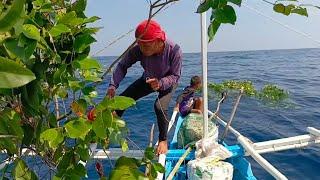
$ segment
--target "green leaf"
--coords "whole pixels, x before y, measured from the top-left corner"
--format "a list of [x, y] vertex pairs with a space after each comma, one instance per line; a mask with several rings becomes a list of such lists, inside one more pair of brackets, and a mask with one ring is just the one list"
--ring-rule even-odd
[[84, 21], [84, 23], [91, 23], [101, 19], [101, 18], [97, 16], [92, 16], [94, 17], [86, 18]]
[[88, 107], [87, 103], [84, 99], [80, 99], [77, 101], [72, 102], [71, 107], [72, 111], [78, 115], [79, 116], [81, 116], [85, 114], [87, 109], [87, 105]]
[[11, 155], [16, 154], [18, 153], [17, 144], [15, 144], [13, 140], [8, 138], [2, 138], [0, 142], [0, 149], [6, 149], [8, 154]]
[[95, 87], [91, 86], [86, 86], [88, 87], [85, 87], [81, 90], [84, 95], [89, 95], [93, 92], [95, 91]]
[[76, 11], [78, 13], [83, 13], [81, 12], [85, 11], [86, 6], [87, 4], [87, 0], [77, 0], [77, 1], [73, 3], [71, 9], [72, 11]]
[[122, 110], [126, 109], [131, 106], [135, 105], [135, 103], [134, 99], [128, 97], [122, 96], [115, 96], [115, 97], [111, 99], [107, 98], [103, 98], [105, 99], [99, 103], [96, 108], [97, 111], [102, 111], [106, 109], [118, 110]]
[[70, 138], [80, 138], [84, 140], [86, 135], [87, 135], [90, 130], [91, 130], [92, 126], [88, 121], [82, 118], [77, 119], [79, 120], [73, 120], [64, 125], [65, 126], [67, 133]]
[[62, 143], [64, 139], [64, 134], [63, 136], [62, 129], [60, 128], [50, 128], [52, 129], [48, 129], [42, 132], [40, 136], [40, 141], [42, 142], [47, 141], [49, 143], [49, 147], [56, 149], [60, 143]]
[[57, 176], [53, 176], [53, 178], [51, 179], [56, 180], [61, 180], [62, 178]]
[[136, 104], [135, 100], [131, 98], [123, 96], [116, 96], [112, 99], [111, 99], [108, 105], [108, 106], [110, 109], [119, 110], [124, 110]]
[[288, 16], [289, 15], [292, 13], [298, 14], [304, 16], [308, 17], [307, 9], [300, 6], [297, 6], [293, 4], [290, 4], [286, 6], [280, 3], [279, 4], [275, 4], [273, 8], [275, 12], [277, 12]]
[[110, 111], [107, 111], [98, 113], [96, 119], [93, 121], [92, 126], [93, 131], [95, 132], [97, 136], [103, 139], [107, 137], [107, 128], [110, 127], [111, 127], [111, 122], [112, 124], [113, 119], [112, 115]]
[[156, 171], [161, 173], [165, 173], [165, 169], [160, 163], [156, 162], [157, 163], [153, 163], [152, 165]]
[[24, 133], [23, 137], [22, 144], [28, 146], [32, 143], [32, 141], [34, 138], [34, 129], [31, 125], [27, 124], [24, 124], [22, 127]]
[[65, 172], [68, 168], [71, 164], [72, 166], [72, 160], [74, 156], [74, 152], [72, 151], [67, 151], [63, 156], [59, 163], [57, 168], [59, 172]]
[[100, 69], [101, 67], [101, 66], [97, 60], [90, 57], [88, 57], [79, 61], [74, 61], [74, 65], [82, 70], [96, 69]]
[[15, 164], [14, 168], [12, 172], [14, 179], [19, 180], [34, 180], [38, 179], [35, 173], [28, 168], [25, 162], [21, 159], [17, 159], [16, 161], [15, 159]]
[[17, 39], [7, 39], [4, 43], [4, 45], [10, 58], [12, 58], [13, 59], [19, 57], [17, 58], [24, 59], [25, 57], [25, 52], [24, 48], [18, 45], [19, 43]]
[[7, 52], [10, 58], [15, 59], [15, 58], [19, 58], [25, 62], [25, 64], [31, 63], [28, 61], [30, 57], [34, 52], [35, 49], [37, 45], [37, 41], [26, 37], [22, 34], [19, 37], [19, 39], [15, 39], [9, 38], [5, 40], [4, 45]]
[[103, 80], [99, 77], [93, 76], [86, 76], [85, 79], [86, 81], [91, 82], [100, 82]]
[[[152, 165], [151, 164], [151, 169], [150, 174], [152, 178], [156, 178], [157, 176], [157, 171], [156, 171], [154, 166]], [[149, 175], [149, 177], [150, 177], [150, 176]]]
[[49, 32], [50, 33], [52, 37], [56, 37], [62, 34], [62, 33], [66, 33], [71, 32], [71, 29], [65, 25], [63, 24], [58, 24], [52, 28]]
[[19, 138], [22, 139], [24, 134], [23, 130], [21, 126], [21, 118], [18, 113], [14, 112], [16, 111], [11, 111], [9, 115], [9, 119], [7, 123], [7, 127], [8, 127], [9, 134], [14, 135], [15, 135]]
[[280, 13], [284, 13], [285, 11], [285, 6], [283, 4], [279, 3], [280, 4], [275, 4], [273, 8], [274, 11]]
[[76, 165], [73, 170], [73, 174], [77, 175], [81, 177], [83, 177], [87, 174], [87, 170], [86, 169], [83, 165], [79, 163], [79, 164]]
[[291, 12], [292, 10], [292, 9], [296, 8], [296, 6], [291, 4], [287, 6], [285, 6], [285, 11], [282, 13], [288, 16]]
[[110, 174], [109, 179], [114, 180], [138, 180], [149, 180], [149, 178], [145, 177], [143, 173], [136, 168], [133, 169], [129, 167], [125, 166], [121, 166], [120, 168], [113, 169]]
[[0, 4], [0, 13], [1, 15], [4, 8], [4, 5], [2, 4]]
[[91, 42], [92, 43], [97, 41], [89, 34], [84, 34], [82, 35], [76, 36], [75, 41], [73, 46], [76, 52], [78, 53], [82, 53], [86, 48], [90, 46]]
[[198, 6], [196, 13], [202, 13], [208, 11], [211, 6], [213, 0], [206, 0]]
[[23, 27], [23, 31], [22, 31], [25, 36], [31, 39], [33, 39], [39, 41], [40, 41], [40, 33], [37, 27], [31, 24], [24, 24]]
[[152, 147], [147, 147], [144, 153], [144, 155], [147, 159], [152, 160], [153, 160], [155, 155], [154, 148]]
[[80, 158], [82, 161], [86, 161], [89, 160], [90, 156], [88, 148], [82, 147], [77, 147], [76, 151], [77, 153], [78, 155], [79, 153]]
[[0, 95], [8, 95], [8, 96], [12, 95], [12, 90], [10, 89], [0, 89]]
[[129, 148], [128, 149], [128, 144], [126, 139], [122, 139], [121, 142], [121, 146], [122, 152], [126, 152]]
[[58, 24], [62, 24], [69, 25], [71, 27], [72, 27], [82, 24], [84, 20], [82, 18], [78, 18], [76, 13], [77, 12], [73, 11], [66, 14], [63, 14], [59, 16], [58, 17]]
[[213, 21], [212, 21], [208, 28], [208, 30], [209, 42], [210, 42], [214, 39], [215, 35], [219, 28], [221, 24], [222, 23], [220, 23], [215, 20]]
[[118, 168], [122, 166], [126, 166], [135, 169], [133, 168], [138, 168], [138, 160], [134, 158], [130, 158], [125, 156], [121, 156], [116, 162], [115, 167]]
[[35, 79], [36, 79], [35, 75], [30, 70], [11, 60], [1, 57], [0, 58], [0, 88], [13, 88], [22, 86], [30, 82]]
[[62, 86], [60, 86], [57, 91], [57, 95], [61, 98], [67, 98], [68, 96], [68, 92], [66, 88]]
[[224, 6], [222, 9], [218, 9], [215, 11], [213, 11], [213, 15], [216, 21], [220, 23], [229, 23], [234, 25], [236, 20], [236, 14], [232, 6], [228, 5]]
[[292, 9], [291, 12], [292, 13], [298, 14], [304, 16], [308, 17], [307, 9], [302, 7], [297, 7], [296, 9]]
[[17, 41], [17, 39], [6, 39], [4, 43], [6, 50], [10, 57], [11, 58], [13, 59], [18, 57], [19, 58], [23, 60], [25, 61], [23, 62], [28, 62], [28, 61], [30, 57], [33, 53], [37, 45], [37, 41], [35, 40], [26, 38], [22, 33]]
[[7, 110], [2, 111], [0, 117], [0, 134], [5, 135], [14, 135], [18, 137], [16, 138], [0, 138], [0, 149], [6, 149], [9, 155], [12, 155], [18, 153], [17, 144], [21, 144], [20, 140], [22, 139], [23, 135], [23, 131], [20, 124], [20, 117], [15, 111], [7, 109]]
[[227, 1], [237, 5], [240, 6], [241, 6], [242, 0], [227, 0]]
[[[13, 27], [16, 35], [20, 35], [21, 34], [23, 30], [23, 26], [25, 19], [24, 18], [20, 18], [20, 20], [18, 20], [18, 21]], [[22, 17], [26, 16], [24, 11], [22, 11], [21, 16]]]
[[89, 28], [85, 28], [83, 31], [84, 34], [93, 34], [97, 33], [101, 28], [102, 30], [102, 27], [94, 27], [96, 28], [91, 27]]
[[121, 142], [121, 140], [123, 136], [121, 132], [121, 131], [116, 130], [113, 126], [112, 128], [108, 128], [108, 132], [110, 133], [109, 138], [109, 143], [112, 144], [120, 144]]
[[53, 5], [49, 2], [45, 2], [41, 7], [40, 12], [43, 13], [48, 13], [53, 12]]
[[27, 60], [30, 58], [30, 57], [34, 52], [37, 45], [37, 41], [33, 40], [28, 40], [28, 41], [25, 47], [25, 55], [24, 59]]
[[85, 84], [83, 83], [85, 82], [70, 80], [68, 80], [69, 85], [73, 91], [77, 91], [83, 88]]
[[57, 84], [64, 81], [66, 76], [66, 70], [67, 66], [66, 64], [62, 64], [56, 72], [54, 73], [53, 78], [54, 83]]
[[4, 12], [0, 15], [0, 32], [5, 32], [11, 29], [21, 18], [21, 14], [23, 14], [24, 10], [24, 8], [25, 0], [15, 0], [11, 3], [13, 4]]
[[35, 110], [37, 111], [39, 110], [39, 106], [41, 102], [41, 97], [43, 93], [42, 90], [40, 83], [38, 80], [37, 80], [30, 82], [30, 83], [23, 87], [23, 91], [22, 96], [24, 103], [25, 104], [27, 104]]

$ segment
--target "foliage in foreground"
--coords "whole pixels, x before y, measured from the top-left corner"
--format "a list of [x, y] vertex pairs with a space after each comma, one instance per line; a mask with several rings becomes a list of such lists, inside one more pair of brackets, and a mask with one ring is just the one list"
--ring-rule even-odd
[[[95, 41], [94, 34], [100, 29], [95, 27], [88, 27], [87, 25], [98, 20], [97, 16], [87, 17], [84, 13], [87, 2], [86, 0], [71, 1], [67, 0], [7, 0], [0, 4], [0, 149], [6, 152], [6, 160], [14, 162], [14, 167], [9, 169], [7, 164], [1, 171], [2, 178], [27, 179], [38, 179], [39, 174], [35, 174], [26, 162], [22, 150], [24, 148], [37, 155], [55, 175], [53, 179], [79, 179], [86, 176], [87, 171], [84, 165], [90, 159], [89, 146], [93, 141], [105, 149], [111, 144], [120, 145], [124, 152], [128, 149], [126, 137], [128, 131], [125, 122], [112, 114], [113, 110], [122, 110], [134, 105], [135, 101], [130, 98], [118, 96], [111, 100], [106, 98], [97, 104], [93, 101], [97, 94], [95, 84], [101, 81], [99, 75], [101, 71], [101, 66], [97, 60], [89, 56], [90, 46]], [[112, 173], [112, 178], [117, 179], [123, 174], [131, 173], [131, 164], [120, 158], [118, 163], [125, 162], [116, 166], [116, 171]], [[151, 158], [142, 160], [133, 160], [139, 162], [135, 167], [151, 164], [151, 170], [148, 176], [154, 178], [157, 171], [164, 171], [162, 166], [152, 163]], [[71, 101], [69, 108], [67, 101]]]

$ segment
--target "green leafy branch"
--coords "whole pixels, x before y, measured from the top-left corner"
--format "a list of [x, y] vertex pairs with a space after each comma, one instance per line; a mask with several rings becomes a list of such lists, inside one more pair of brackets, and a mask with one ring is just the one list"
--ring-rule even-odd
[[[197, 13], [202, 13], [211, 10], [210, 24], [208, 28], [208, 32], [209, 42], [213, 40], [218, 30], [222, 24], [230, 24], [235, 25], [236, 19], [237, 21], [237, 16], [235, 11], [233, 7], [235, 5], [240, 7], [242, 3], [242, 0], [205, 0], [199, 5], [197, 9]], [[262, 0], [269, 4], [273, 5], [273, 10], [278, 13], [284, 14], [285, 15], [296, 14], [308, 17], [308, 12], [306, 7], [312, 7], [320, 9], [320, 7], [315, 5], [309, 4], [299, 4], [299, 0], [278, 0], [273, 3], [266, 0]]]
[[224, 81], [221, 83], [211, 83], [207, 86], [217, 94], [220, 94], [225, 91], [231, 93], [235, 92], [236, 94], [241, 88], [247, 96], [256, 98], [265, 102], [270, 102], [274, 104], [280, 103], [281, 102], [285, 100], [289, 97], [289, 93], [283, 89], [275, 85], [269, 84], [265, 85], [261, 90], [257, 90], [252, 82], [247, 80], [243, 81], [227, 80], [228, 81]]

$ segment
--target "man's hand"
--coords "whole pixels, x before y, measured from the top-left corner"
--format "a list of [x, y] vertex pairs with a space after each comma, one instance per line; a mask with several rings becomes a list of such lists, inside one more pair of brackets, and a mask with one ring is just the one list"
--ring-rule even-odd
[[110, 85], [107, 91], [107, 95], [109, 98], [113, 98], [114, 97], [116, 92], [116, 88], [115, 87], [111, 85], [111, 87]]
[[167, 140], [163, 140], [165, 141], [160, 141], [157, 148], [156, 153], [158, 155], [162, 154], [166, 154], [168, 150]]
[[178, 102], [174, 108], [174, 112], [175, 111], [179, 112], [179, 104]]
[[160, 84], [159, 80], [155, 78], [150, 78], [152, 79], [148, 79], [147, 78], [146, 83], [148, 83], [154, 91], [156, 91], [160, 89]]

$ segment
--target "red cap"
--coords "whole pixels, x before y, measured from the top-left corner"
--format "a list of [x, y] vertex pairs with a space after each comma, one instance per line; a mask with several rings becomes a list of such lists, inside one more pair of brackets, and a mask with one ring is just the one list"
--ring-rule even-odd
[[[153, 41], [157, 39], [164, 41], [166, 40], [166, 36], [160, 25], [155, 21], [154, 20], [150, 20], [148, 27], [147, 24], [148, 22], [148, 20], [144, 20], [138, 25], [135, 32], [135, 36], [138, 42], [149, 42]], [[147, 25], [147, 31], [145, 29]]]

